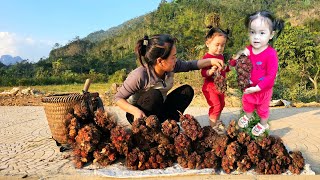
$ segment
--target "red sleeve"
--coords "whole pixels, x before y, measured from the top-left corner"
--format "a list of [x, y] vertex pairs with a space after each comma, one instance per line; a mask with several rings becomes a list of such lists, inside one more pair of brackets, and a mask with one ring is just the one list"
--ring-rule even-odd
[[[207, 70], [211, 68], [211, 66], [206, 66], [208, 67], [205, 67], [201, 69], [201, 73], [202, 77], [208, 77], [207, 72]], [[206, 59], [209, 58], [207, 54], [205, 54], [202, 59]]]
[[229, 61], [229, 65], [233, 67], [237, 66], [236, 65], [236, 60], [234, 59], [230, 59]]

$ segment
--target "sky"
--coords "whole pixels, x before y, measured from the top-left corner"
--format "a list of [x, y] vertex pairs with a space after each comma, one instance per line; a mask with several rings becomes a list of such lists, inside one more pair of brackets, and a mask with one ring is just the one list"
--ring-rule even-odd
[[0, 57], [3, 55], [19, 56], [24, 59], [27, 59], [31, 62], [36, 62], [41, 58], [47, 58], [55, 43], [59, 43], [60, 45], [64, 45], [78, 36], [82, 38], [96, 31], [105, 30], [119, 25], [131, 19], [156, 10], [161, 0], [2, 0], [0, 3], [1, 10], [0, 21]]

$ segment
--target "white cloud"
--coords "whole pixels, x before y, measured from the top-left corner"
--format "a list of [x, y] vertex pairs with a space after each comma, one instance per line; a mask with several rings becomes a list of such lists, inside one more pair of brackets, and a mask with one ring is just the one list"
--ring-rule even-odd
[[0, 55], [8, 54], [16, 56], [14, 55], [16, 55], [16, 51], [17, 51], [15, 47], [15, 45], [16, 41], [15, 43], [16, 36], [15, 34], [11, 34], [8, 32], [0, 32]]
[[40, 58], [49, 56], [49, 53], [52, 48], [54, 44], [52, 41], [46, 40], [39, 40], [35, 38], [31, 37], [23, 37], [18, 35], [14, 33], [6, 32], [0, 32], [0, 56], [8, 54], [9, 55], [22, 57], [24, 59], [28, 59], [31, 61], [38, 61]]

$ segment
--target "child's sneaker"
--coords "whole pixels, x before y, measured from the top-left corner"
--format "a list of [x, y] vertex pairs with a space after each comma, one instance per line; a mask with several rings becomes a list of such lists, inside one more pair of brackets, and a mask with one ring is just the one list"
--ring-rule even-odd
[[259, 136], [263, 134], [268, 128], [269, 130], [269, 126], [267, 123], [266, 127], [259, 123], [257, 124], [253, 127], [251, 131], [254, 136]]
[[210, 124], [212, 128], [218, 135], [222, 135], [226, 133], [226, 130], [224, 125], [221, 120], [216, 121], [218, 122], [214, 122], [210, 121]]
[[238, 124], [240, 128], [243, 128], [248, 127], [249, 121], [250, 123], [250, 118], [249, 118], [245, 115], [243, 116], [238, 120]]

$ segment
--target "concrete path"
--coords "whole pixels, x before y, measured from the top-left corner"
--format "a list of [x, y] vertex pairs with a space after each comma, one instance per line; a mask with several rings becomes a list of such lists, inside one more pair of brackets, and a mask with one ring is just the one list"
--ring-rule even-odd
[[[54, 140], [52, 139], [43, 107], [39, 106], [0, 106], [0, 179], [6, 179], [11, 177], [45, 179], [65, 179], [65, 177], [89, 177], [96, 175], [82, 169], [75, 169], [72, 161], [67, 153], [61, 153]], [[272, 108], [270, 120], [271, 128], [271, 133], [280, 136], [289, 150], [300, 150], [305, 158], [307, 163], [311, 165], [311, 169], [316, 173], [318, 179], [320, 172], [320, 108]], [[208, 125], [207, 117], [207, 108], [199, 107], [190, 107], [184, 112], [195, 116], [202, 126]], [[234, 119], [238, 119], [239, 113], [239, 108], [225, 108], [222, 114], [222, 118], [225, 124]], [[107, 107], [118, 114], [119, 119], [124, 119], [124, 113], [115, 107]], [[225, 178], [229, 179], [233, 176], [224, 176]], [[130, 125], [123, 121], [122, 125]], [[248, 179], [257, 179], [251, 177]], [[221, 177], [218, 179], [225, 179]]]

